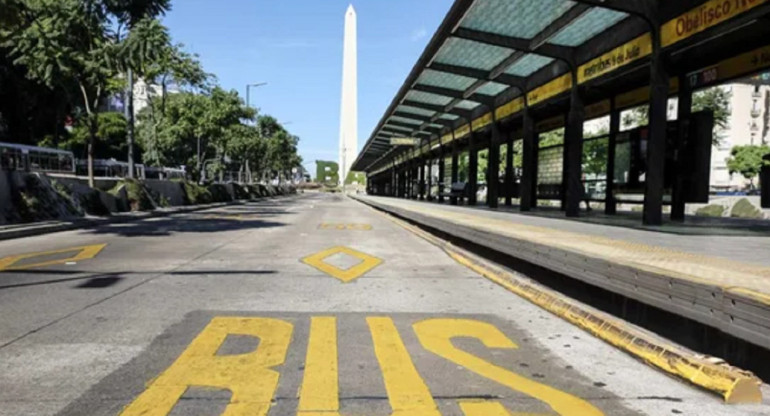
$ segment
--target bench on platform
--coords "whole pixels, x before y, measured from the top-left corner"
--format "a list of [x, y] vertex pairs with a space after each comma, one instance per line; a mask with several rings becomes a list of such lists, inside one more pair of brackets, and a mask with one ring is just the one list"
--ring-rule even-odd
[[439, 196], [448, 197], [453, 197], [457, 198], [461, 203], [463, 199], [468, 197], [468, 182], [455, 182], [451, 184], [449, 192], [444, 192], [439, 194]]

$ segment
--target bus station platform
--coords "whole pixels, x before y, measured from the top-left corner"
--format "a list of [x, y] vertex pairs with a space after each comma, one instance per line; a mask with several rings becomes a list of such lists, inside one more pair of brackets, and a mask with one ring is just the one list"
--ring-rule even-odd
[[692, 224], [670, 224], [659, 226], [640, 226], [638, 221], [617, 216], [610, 218], [591, 216], [580, 220], [566, 219], [557, 211], [550, 213], [546, 210], [525, 213], [479, 207], [456, 206], [413, 200], [386, 197], [358, 195], [354, 198], [377, 209], [451, 236], [515, 258], [720, 330], [741, 340], [770, 349], [770, 227], [754, 223], [744, 228], [697, 220]]

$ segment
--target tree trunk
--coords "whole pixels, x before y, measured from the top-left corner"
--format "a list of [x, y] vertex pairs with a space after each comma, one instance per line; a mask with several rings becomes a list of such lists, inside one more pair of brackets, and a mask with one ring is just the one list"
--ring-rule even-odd
[[89, 136], [87, 148], [87, 157], [88, 181], [89, 187], [93, 188], [95, 187], [94, 178], [94, 145], [96, 137], [97, 129], [97, 125], [95, 120], [91, 120], [89, 130]]

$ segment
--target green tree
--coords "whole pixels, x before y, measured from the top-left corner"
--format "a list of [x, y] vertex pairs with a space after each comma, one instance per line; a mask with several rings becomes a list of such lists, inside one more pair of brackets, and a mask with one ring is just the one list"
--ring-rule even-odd
[[109, 41], [107, 24], [110, 17], [103, 3], [72, 0], [29, 0], [27, 4], [29, 13], [32, 17], [32, 22], [9, 36], [7, 43], [11, 45], [11, 54], [15, 57], [14, 64], [26, 66], [29, 77], [40, 81], [50, 87], [74, 81], [80, 93], [79, 107], [84, 111], [83, 121], [89, 132], [87, 147], [89, 184], [93, 187], [93, 149], [97, 134], [99, 106], [108, 88], [110, 79], [115, 76], [115, 61], [117, 49], [114, 43]]
[[[714, 113], [714, 132], [712, 140], [712, 144], [716, 146], [721, 142], [724, 131], [729, 126], [730, 110], [730, 100], [732, 93], [721, 85], [694, 92], [692, 96], [692, 105], [691, 110], [694, 112], [706, 110], [712, 110]], [[642, 105], [634, 108], [626, 112], [623, 117], [622, 122], [623, 128], [631, 128], [649, 124], [649, 105]]]
[[751, 188], [754, 188], [754, 179], [759, 173], [764, 163], [763, 156], [770, 154], [770, 147], [763, 145], [746, 145], [744, 146], [736, 146], [732, 148], [731, 155], [727, 160], [727, 166], [731, 174], [735, 173], [739, 173], [750, 182]]
[[138, 35], [129, 42], [123, 42], [114, 29], [117, 23], [119, 29], [122, 22], [135, 22], [141, 20], [138, 16], [146, 16], [149, 10], [166, 7], [169, 1], [131, 0], [27, 0], [13, 3], [20, 8], [21, 19], [13, 19], [3, 16], [3, 20], [16, 22], [13, 26], [0, 28], [0, 40], [11, 56], [13, 65], [24, 68], [27, 77], [53, 89], [64, 92], [75, 91], [69, 98], [79, 123], [87, 128], [89, 133], [86, 145], [88, 161], [89, 183], [93, 186], [93, 164], [95, 143], [98, 138], [100, 113], [104, 99], [109, 93], [121, 90], [117, 78], [122, 68], [130, 67], [135, 62], [150, 56], [155, 47], [148, 47], [158, 39], [146, 39], [141, 42]]
[[[100, 139], [94, 143], [94, 153], [105, 159], [113, 158], [119, 160], [123, 158], [127, 150], [126, 133], [127, 135], [127, 122], [123, 114], [115, 112], [103, 112], [98, 114], [98, 125], [97, 136]], [[59, 143], [58, 147], [63, 149], [70, 150], [78, 157], [82, 155], [86, 154], [89, 137], [88, 125], [76, 125], [68, 137]], [[54, 143], [43, 143], [40, 144], [47, 147], [57, 147]]]
[[[129, 177], [133, 177], [134, 157], [134, 117], [133, 94], [135, 75], [143, 76], [148, 62], [158, 61], [165, 47], [171, 43], [166, 29], [155, 18], [165, 14], [170, 8], [170, 0], [104, 0], [107, 8], [117, 22], [118, 28], [115, 32], [115, 38], [116, 44], [121, 45], [121, 71], [126, 77], [128, 125], [127, 136], [128, 136], [127, 155], [129, 167]], [[124, 26], [128, 31], [126, 37], [122, 40], [122, 30]]]

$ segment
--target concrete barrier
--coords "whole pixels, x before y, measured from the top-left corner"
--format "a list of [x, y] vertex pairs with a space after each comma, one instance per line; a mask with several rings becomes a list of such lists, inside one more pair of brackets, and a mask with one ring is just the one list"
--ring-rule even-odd
[[[185, 192], [181, 183], [173, 181], [153, 179], [147, 179], [142, 182], [152, 192], [156, 194], [158, 199], [163, 198], [172, 206], [181, 206], [186, 204]], [[162, 205], [161, 201], [155, 201]]]

